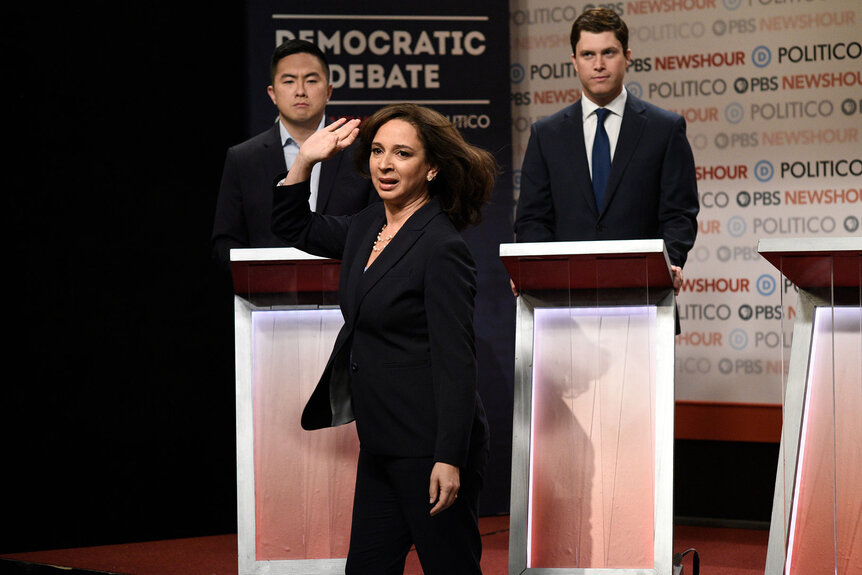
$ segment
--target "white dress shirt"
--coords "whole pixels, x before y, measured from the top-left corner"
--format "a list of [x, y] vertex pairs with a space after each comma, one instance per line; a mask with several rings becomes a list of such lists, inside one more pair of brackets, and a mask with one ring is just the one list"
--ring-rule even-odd
[[[279, 120], [279, 130], [285, 158], [285, 163], [289, 171], [298, 154], [300, 146], [292, 137], [283, 123]], [[318, 195], [321, 164], [319, 162], [314, 165], [311, 173], [310, 184], [311, 194], [309, 200], [309, 204], [312, 211], [316, 211], [316, 206]], [[320, 130], [325, 126], [325, 114], [317, 129]]]

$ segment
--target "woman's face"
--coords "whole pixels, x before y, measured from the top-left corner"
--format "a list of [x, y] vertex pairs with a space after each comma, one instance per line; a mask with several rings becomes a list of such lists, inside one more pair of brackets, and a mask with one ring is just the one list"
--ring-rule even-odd
[[380, 197], [388, 204], [398, 206], [406, 206], [418, 201], [424, 201], [428, 195], [429, 175], [432, 180], [437, 172], [436, 167], [429, 165], [425, 156], [425, 150], [413, 125], [401, 119], [394, 119], [385, 123], [377, 130], [370, 149], [369, 172], [375, 188]]

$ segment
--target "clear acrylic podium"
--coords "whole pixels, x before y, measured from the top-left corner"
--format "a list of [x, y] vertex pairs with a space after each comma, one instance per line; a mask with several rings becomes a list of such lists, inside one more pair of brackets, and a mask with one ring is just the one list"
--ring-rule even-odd
[[674, 370], [675, 304], [669, 262], [662, 240], [526, 243], [500, 245], [500, 255], [518, 291], [509, 558], [509, 574], [672, 575]]
[[305, 400], [310, 396], [322, 372], [343, 321], [336, 299], [340, 264], [288, 248], [231, 250], [235, 301], [236, 395], [239, 575], [277, 574], [343, 574], [348, 545], [358, 446], [354, 424], [310, 432], [301, 430], [300, 419]]
[[786, 366], [783, 387], [783, 425], [765, 572], [769, 575], [856, 575], [862, 572], [862, 237], [849, 238], [763, 239], [758, 244], [758, 252], [798, 288], [798, 301], [782, 301], [784, 323], [791, 305], [796, 304], [789, 360], [783, 357]]

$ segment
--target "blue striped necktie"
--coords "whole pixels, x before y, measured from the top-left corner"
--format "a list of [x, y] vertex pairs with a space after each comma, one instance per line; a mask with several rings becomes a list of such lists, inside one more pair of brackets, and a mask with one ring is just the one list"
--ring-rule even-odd
[[608, 109], [602, 108], [596, 109], [597, 124], [592, 153], [592, 176], [593, 188], [599, 213], [602, 211], [603, 200], [611, 165], [610, 154], [610, 145], [608, 135], [604, 126], [604, 121], [610, 113]]

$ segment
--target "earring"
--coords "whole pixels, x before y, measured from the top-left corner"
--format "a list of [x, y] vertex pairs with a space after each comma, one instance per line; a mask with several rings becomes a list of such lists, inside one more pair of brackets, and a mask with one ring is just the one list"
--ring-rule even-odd
[[429, 182], [433, 180], [435, 176], [431, 173], [430, 172], [427, 176], [427, 181], [429, 181]]

